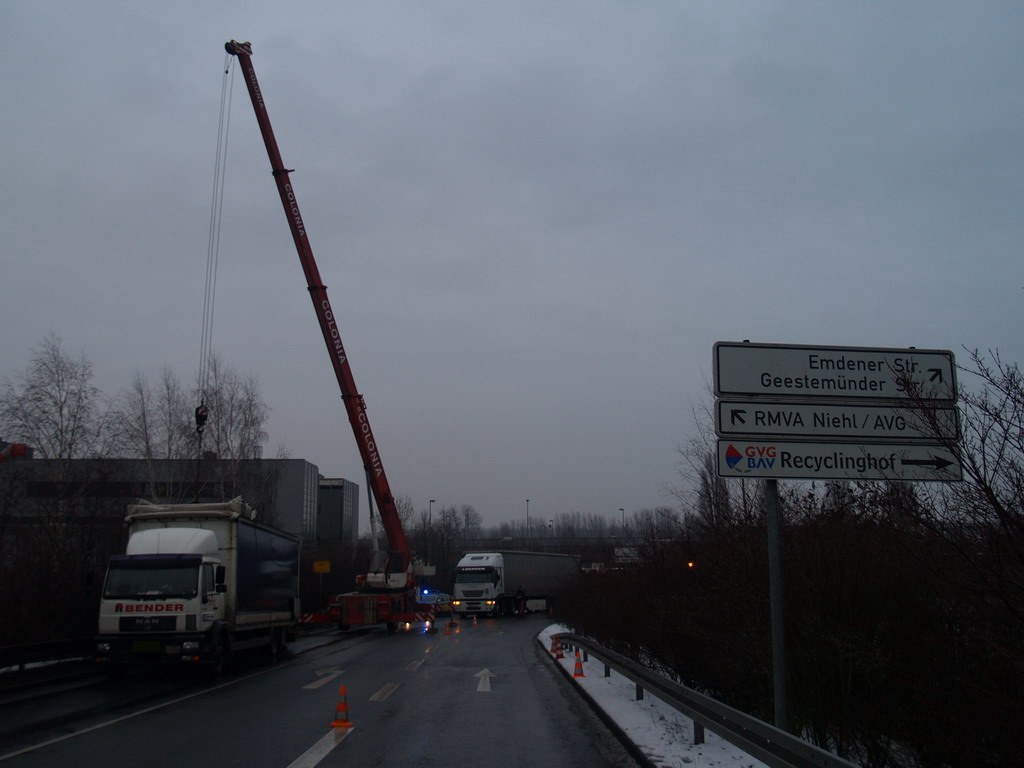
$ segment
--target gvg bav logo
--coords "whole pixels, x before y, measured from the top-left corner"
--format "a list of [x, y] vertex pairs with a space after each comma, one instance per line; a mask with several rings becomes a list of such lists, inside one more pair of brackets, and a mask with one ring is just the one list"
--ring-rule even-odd
[[770, 469], [774, 467], [777, 456], [777, 448], [773, 445], [745, 445], [742, 451], [738, 450], [731, 442], [727, 447], [725, 456], [727, 467], [731, 470], [742, 472], [749, 472], [761, 469]]

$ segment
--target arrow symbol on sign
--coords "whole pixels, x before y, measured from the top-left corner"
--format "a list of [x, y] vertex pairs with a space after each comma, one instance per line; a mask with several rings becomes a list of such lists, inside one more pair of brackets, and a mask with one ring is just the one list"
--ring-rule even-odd
[[937, 470], [942, 470], [952, 465], [954, 463], [943, 458], [932, 455], [931, 459], [901, 459], [901, 463], [906, 466], [930, 466]]
[[931, 373], [930, 382], [934, 382], [937, 379], [939, 383], [943, 383], [943, 374], [942, 369], [938, 368], [927, 369]]
[[734, 426], [738, 422], [741, 424], [745, 424], [745, 420], [742, 416], [746, 414], [746, 410], [740, 409], [731, 409], [731, 422]]
[[491, 692], [491, 679], [497, 676], [488, 669], [486, 667], [485, 669], [473, 676], [480, 678], [478, 683], [477, 692]]

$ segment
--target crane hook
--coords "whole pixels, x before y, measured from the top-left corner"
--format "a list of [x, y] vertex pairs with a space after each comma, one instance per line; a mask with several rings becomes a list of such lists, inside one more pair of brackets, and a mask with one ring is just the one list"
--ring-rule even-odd
[[195, 409], [195, 415], [196, 429], [197, 433], [201, 435], [204, 430], [205, 424], [208, 418], [208, 409], [204, 404], [202, 404]]

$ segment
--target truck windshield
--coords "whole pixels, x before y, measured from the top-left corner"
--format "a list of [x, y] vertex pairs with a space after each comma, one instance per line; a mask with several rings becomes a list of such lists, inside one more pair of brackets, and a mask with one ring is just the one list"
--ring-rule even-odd
[[492, 581], [494, 568], [490, 567], [478, 567], [480, 568], [462, 569], [457, 570], [455, 579], [456, 583], [489, 583]]
[[111, 560], [108, 570], [103, 594], [104, 598], [133, 598], [138, 599], [172, 597], [194, 598], [198, 593], [199, 570], [202, 558], [174, 556], [165, 558], [159, 556], [141, 557], [120, 556]]

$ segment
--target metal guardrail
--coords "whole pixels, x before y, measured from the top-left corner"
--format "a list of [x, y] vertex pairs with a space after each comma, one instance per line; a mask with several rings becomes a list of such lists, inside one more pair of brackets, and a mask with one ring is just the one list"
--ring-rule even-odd
[[572, 633], [556, 633], [553, 637], [583, 650], [620, 674], [636, 683], [638, 691], [642, 688], [692, 719], [696, 725], [705, 727], [773, 768], [860, 768], [857, 764], [835, 755], [800, 738], [669, 679], [615, 652], [608, 650], [586, 638]]
[[17, 667], [19, 671], [24, 669], [26, 664], [49, 661], [79, 658], [90, 656], [93, 638], [78, 638], [30, 644], [0, 647], [0, 669], [5, 669], [9, 667]]

